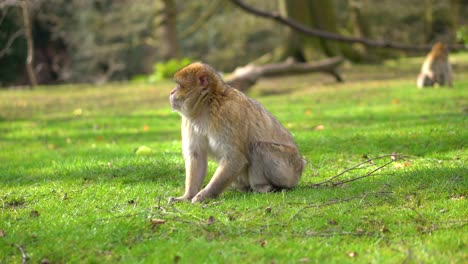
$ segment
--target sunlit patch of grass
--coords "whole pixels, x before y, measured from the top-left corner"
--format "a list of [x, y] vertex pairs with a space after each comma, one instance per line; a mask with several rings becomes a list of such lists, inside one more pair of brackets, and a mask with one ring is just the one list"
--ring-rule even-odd
[[[21, 247], [31, 262], [141, 262], [156, 263], [179, 262], [274, 262], [281, 263], [314, 262], [333, 263], [352, 262], [393, 263], [405, 262], [458, 263], [466, 259], [467, 169], [467, 72], [456, 71], [455, 89], [416, 90], [414, 76], [420, 65], [407, 66], [411, 73], [397, 77], [401, 70], [397, 66], [409, 61], [402, 59], [387, 65], [358, 66], [344, 70], [345, 83], [337, 84], [327, 75], [309, 75], [263, 80], [249, 92], [289, 128], [308, 163], [301, 182], [295, 189], [285, 192], [262, 194], [227, 191], [219, 198], [204, 204], [167, 204], [167, 197], [182, 194], [185, 170], [180, 148], [180, 117], [170, 110], [167, 99], [172, 83], [164, 81], [153, 86], [118, 84], [96, 87], [83, 85], [44, 87], [31, 91], [0, 91], [0, 114], [0, 263], [17, 263], [22, 261]], [[368, 158], [391, 153], [410, 155], [405, 161], [397, 161], [381, 169], [371, 176], [336, 186], [310, 187]], [[389, 160], [376, 161], [368, 167], [344, 174], [339, 179], [358, 177]], [[467, 62], [466, 54], [452, 56], [461, 70]], [[136, 155], [135, 150], [144, 144], [153, 150], [150, 155]], [[210, 162], [208, 171], [211, 176], [217, 164]], [[165, 220], [163, 224], [151, 224], [151, 219]]]

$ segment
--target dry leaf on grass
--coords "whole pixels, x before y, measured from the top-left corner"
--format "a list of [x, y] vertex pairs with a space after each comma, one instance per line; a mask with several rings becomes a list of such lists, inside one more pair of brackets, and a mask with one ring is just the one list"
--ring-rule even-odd
[[162, 219], [151, 219], [150, 221], [153, 227], [164, 224], [166, 221]]
[[314, 130], [315, 130], [319, 131], [324, 129], [324, 125], [319, 125], [315, 127]]

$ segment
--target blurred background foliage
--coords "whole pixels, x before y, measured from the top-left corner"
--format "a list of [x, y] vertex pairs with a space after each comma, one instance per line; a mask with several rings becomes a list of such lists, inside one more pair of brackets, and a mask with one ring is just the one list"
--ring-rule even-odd
[[[342, 55], [354, 62], [378, 62], [385, 58], [403, 55], [400, 51], [367, 48], [359, 44], [345, 44], [304, 36], [272, 21], [256, 17], [246, 13], [225, 0], [202, 0], [194, 1], [172, 0], [28, 0], [34, 45], [34, 70], [40, 84], [87, 82], [100, 83], [123, 80], [140, 79], [142, 74], [160, 78], [169, 77], [174, 68], [191, 60], [202, 60], [222, 71], [231, 71], [236, 67], [250, 62], [263, 63], [283, 60], [289, 56], [299, 61], [311, 61], [338, 55]], [[429, 44], [439, 40], [449, 43], [466, 41], [466, 27], [468, 20], [468, 0], [423, 0], [419, 1], [391, 0], [374, 1], [368, 0], [329, 0], [317, 1], [295, 0], [277, 0], [273, 1], [249, 0], [247, 3], [263, 10], [274, 11], [314, 28], [346, 35], [411, 44]], [[0, 86], [23, 85], [28, 83], [25, 62], [27, 53], [22, 14], [18, 4], [22, 0], [2, 0], [0, 6]]]

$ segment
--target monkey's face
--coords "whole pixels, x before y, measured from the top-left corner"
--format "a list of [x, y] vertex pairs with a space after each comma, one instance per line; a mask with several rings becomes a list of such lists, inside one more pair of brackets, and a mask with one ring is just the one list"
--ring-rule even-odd
[[200, 104], [202, 100], [201, 100], [208, 91], [203, 89], [199, 86], [195, 84], [190, 86], [182, 82], [178, 82], [175, 88], [171, 92], [170, 96], [170, 100], [171, 106], [173, 111], [176, 111], [188, 116], [193, 112], [197, 110], [196, 109]]
[[201, 63], [193, 63], [178, 71], [174, 76], [174, 80], [177, 84], [175, 88], [171, 91], [170, 98], [170, 102], [173, 110], [178, 112], [188, 117], [196, 115], [199, 111], [205, 107], [205, 104], [208, 99], [217, 86], [218, 82], [215, 72], [208, 66]]

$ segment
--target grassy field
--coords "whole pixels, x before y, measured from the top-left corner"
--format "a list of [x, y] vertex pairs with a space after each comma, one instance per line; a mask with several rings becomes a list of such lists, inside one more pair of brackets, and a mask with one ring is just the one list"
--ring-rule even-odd
[[[468, 54], [452, 55], [455, 73], [455, 89], [415, 89], [415, 79], [421, 59], [392, 60], [382, 65], [343, 67], [344, 84], [336, 84], [331, 77], [318, 74], [262, 80], [249, 94], [265, 105], [292, 133], [308, 164], [298, 187], [286, 192], [262, 194], [227, 191], [219, 198], [204, 204], [179, 203], [171, 205], [167, 202], [168, 197], [182, 194], [184, 186], [184, 164], [181, 154], [180, 117], [170, 111], [168, 94], [173, 84], [169, 81], [152, 85], [116, 84], [96, 87], [83, 85], [71, 86], [41, 87], [33, 91], [0, 90], [0, 263], [20, 263], [26, 259], [31, 263], [101, 263], [105, 262], [182, 263], [460, 263], [468, 260], [467, 168]], [[389, 154], [407, 155], [405, 159], [392, 160], [390, 156], [365, 163], [333, 180], [334, 184], [315, 185], [367, 159]], [[137, 156], [134, 151], [144, 144], [153, 150], [151, 155]], [[209, 163], [209, 176], [214, 172], [217, 164]]]

